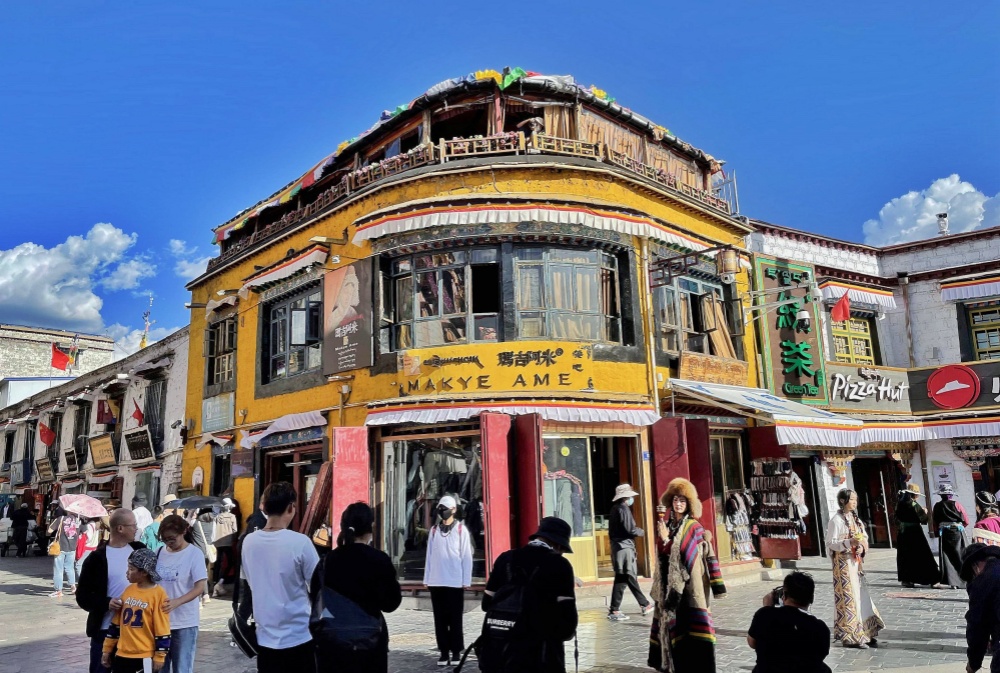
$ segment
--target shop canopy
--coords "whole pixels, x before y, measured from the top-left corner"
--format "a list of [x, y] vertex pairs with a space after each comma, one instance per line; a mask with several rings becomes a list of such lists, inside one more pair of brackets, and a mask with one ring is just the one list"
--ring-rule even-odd
[[941, 297], [943, 301], [959, 301], [971, 299], [976, 299], [1000, 295], [1000, 273], [991, 272], [986, 274], [976, 274], [955, 278], [941, 283]]
[[328, 248], [320, 246], [313, 246], [269, 268], [263, 270], [247, 279], [237, 295], [246, 297], [251, 289], [259, 289], [290, 277], [307, 268], [325, 263], [329, 254]]
[[261, 430], [249, 432], [241, 431], [240, 447], [244, 449], [251, 449], [255, 444], [259, 444], [264, 438], [270, 435], [283, 432], [287, 432], [327, 425], [327, 419], [320, 411], [311, 411], [302, 413], [290, 414], [280, 417]]
[[846, 294], [851, 301], [862, 303], [873, 304], [892, 310], [896, 305], [892, 291], [828, 280], [821, 282], [819, 286], [824, 299], [833, 300], [838, 300]]
[[674, 391], [706, 403], [770, 423], [775, 426], [779, 443], [786, 444], [852, 448], [859, 446], [862, 440], [863, 422], [776, 396], [764, 389], [705, 383], [672, 378], [669, 383]]
[[548, 402], [540, 400], [499, 400], [466, 402], [442, 400], [435, 402], [369, 409], [365, 425], [373, 426], [411, 423], [430, 424], [463, 420], [476, 417], [485, 412], [495, 412], [516, 415], [539, 414], [544, 420], [570, 422], [617, 422], [635, 426], [648, 426], [660, 419], [652, 405], [602, 403], [565, 400]]

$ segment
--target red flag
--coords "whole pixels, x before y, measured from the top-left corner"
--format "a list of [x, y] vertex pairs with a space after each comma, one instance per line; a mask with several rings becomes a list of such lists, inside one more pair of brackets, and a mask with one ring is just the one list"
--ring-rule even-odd
[[132, 418], [136, 419], [139, 426], [143, 425], [144, 419], [144, 415], [138, 406], [137, 402], [134, 399], [133, 401], [135, 408], [135, 410], [131, 416]]
[[836, 322], [846, 322], [850, 317], [850, 302], [847, 292], [842, 297], [833, 307], [831, 311], [831, 319]]
[[39, 423], [39, 436], [43, 444], [50, 446], [56, 441], [56, 433], [43, 423]]
[[65, 371], [70, 363], [71, 359], [69, 355], [60, 349], [56, 343], [52, 343], [51, 346], [52, 351], [51, 356], [51, 367]]

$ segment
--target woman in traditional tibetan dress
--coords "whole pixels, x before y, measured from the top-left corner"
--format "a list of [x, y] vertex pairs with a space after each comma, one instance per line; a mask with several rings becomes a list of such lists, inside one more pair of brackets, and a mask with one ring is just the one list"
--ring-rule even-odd
[[940, 577], [940, 572], [923, 529], [928, 520], [927, 511], [916, 501], [921, 495], [919, 488], [916, 484], [909, 484], [907, 489], [899, 492], [900, 499], [894, 512], [899, 525], [899, 531], [896, 543], [897, 551], [897, 579], [905, 586], [911, 589], [915, 585], [935, 585]]
[[1000, 546], [1000, 507], [994, 494], [987, 491], [976, 492], [976, 501], [977, 521], [972, 531], [972, 543], [982, 543], [991, 546]]
[[831, 519], [828, 526], [826, 541], [833, 565], [833, 577], [835, 605], [834, 639], [841, 641], [844, 646], [866, 649], [870, 646], [877, 646], [876, 635], [885, 626], [870, 596], [862, 571], [863, 560], [868, 548], [868, 539], [863, 525], [857, 514], [857, 494], [849, 489], [842, 489], [836, 496], [840, 509]]
[[960, 575], [962, 555], [966, 546], [964, 530], [969, 524], [968, 516], [963, 507], [955, 498], [952, 486], [946, 482], [939, 486], [938, 494], [942, 499], [933, 507], [933, 520], [938, 529], [939, 541], [939, 562], [941, 571], [939, 588], [964, 588], [965, 584]]
[[678, 478], [671, 481], [660, 500], [658, 529], [658, 556], [651, 595], [654, 602], [654, 616], [651, 629], [648, 665], [657, 671], [672, 673], [715, 673], [715, 633], [709, 606], [710, 596], [720, 596], [726, 592], [717, 561], [712, 550], [709, 535], [697, 521], [702, 509], [695, 487], [687, 480]]

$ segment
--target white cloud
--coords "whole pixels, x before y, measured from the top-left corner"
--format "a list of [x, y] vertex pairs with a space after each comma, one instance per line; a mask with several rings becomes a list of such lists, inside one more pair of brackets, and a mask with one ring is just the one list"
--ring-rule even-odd
[[[132, 329], [119, 323], [115, 323], [107, 328], [106, 334], [115, 340], [114, 360], [119, 360], [138, 351], [144, 331], [140, 329]], [[152, 328], [147, 339], [147, 346], [151, 345], [176, 331], [180, 327], [170, 328]]]
[[174, 271], [177, 276], [187, 281], [191, 280], [203, 274], [207, 267], [208, 262], [212, 259], [212, 255], [200, 257], [195, 256], [199, 248], [189, 247], [185, 241], [172, 238], [169, 242], [169, 251], [177, 260], [174, 267]]
[[141, 279], [156, 275], [156, 266], [144, 260], [136, 258], [119, 264], [112, 272], [102, 279], [101, 284], [108, 290], [134, 289], [138, 286]]
[[989, 197], [969, 183], [961, 180], [957, 173], [933, 182], [927, 189], [909, 192], [886, 203], [880, 211], [878, 219], [867, 220], [863, 226], [866, 244], [880, 246], [938, 237], [937, 213], [949, 213], [949, 233], [960, 233], [1000, 225], [1000, 194]]
[[137, 237], [107, 223], [95, 224], [84, 236], [71, 236], [51, 249], [28, 241], [8, 250], [0, 250], [0, 314], [6, 322], [94, 332], [100, 332], [104, 324], [100, 313], [104, 302], [94, 291], [98, 285], [111, 289], [124, 288], [146, 274], [146, 267], [132, 265], [124, 253], [135, 244]]

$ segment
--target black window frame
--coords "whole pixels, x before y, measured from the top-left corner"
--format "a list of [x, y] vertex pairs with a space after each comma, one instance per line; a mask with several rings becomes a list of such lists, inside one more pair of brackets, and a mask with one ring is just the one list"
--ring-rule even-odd
[[14, 452], [16, 448], [16, 432], [5, 432], [3, 463], [9, 465], [13, 460]]
[[144, 422], [148, 428], [152, 442], [155, 456], [161, 456], [164, 450], [167, 383], [167, 378], [154, 378], [147, 383], [144, 399]]
[[[287, 295], [267, 302], [263, 307], [260, 364], [260, 380], [263, 385], [291, 379], [322, 369], [323, 347], [323, 289], [321, 283], [315, 281]], [[293, 351], [301, 353], [302, 367], [293, 373], [287, 373]], [[298, 335], [294, 335], [295, 323], [300, 321], [303, 327], [302, 340], [293, 342]], [[279, 360], [284, 357], [283, 371], [277, 373]], [[315, 354], [315, 363], [310, 367], [310, 352]], [[301, 318], [294, 317], [301, 312]], [[302, 306], [293, 306], [301, 302]]]
[[47, 426], [55, 433], [55, 438], [52, 445], [46, 448], [47, 457], [52, 461], [53, 469], [57, 470], [59, 463], [59, 458], [62, 434], [63, 420], [64, 422], [63, 413], [49, 413]]

